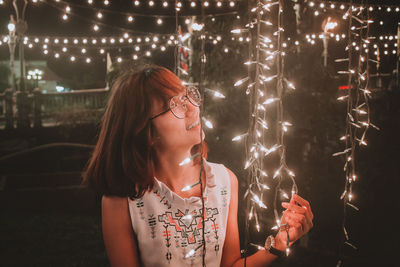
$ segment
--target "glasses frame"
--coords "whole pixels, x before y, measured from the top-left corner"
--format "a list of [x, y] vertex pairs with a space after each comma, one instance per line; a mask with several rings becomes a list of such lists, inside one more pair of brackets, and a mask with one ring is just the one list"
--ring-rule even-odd
[[[201, 95], [198, 88], [195, 86], [186, 86], [186, 90], [185, 95], [181, 96], [184, 97], [184, 102], [188, 101], [193, 105], [197, 107], [199, 107], [200, 106], [202, 101], [201, 96]], [[150, 120], [152, 120], [160, 116], [161, 116], [170, 111], [175, 117], [179, 119], [183, 119], [185, 117], [180, 117], [176, 115], [173, 111], [173, 108], [171, 107], [172, 99], [176, 98], [174, 97], [179, 97], [177, 96], [179, 95], [171, 97], [168, 101], [168, 105], [169, 105], [168, 109], [165, 110], [150, 118]], [[189, 93], [190, 89], [192, 89], [196, 90], [200, 98], [200, 103], [197, 103], [189, 97]], [[184, 106], [184, 109], [187, 110], [186, 106]]]

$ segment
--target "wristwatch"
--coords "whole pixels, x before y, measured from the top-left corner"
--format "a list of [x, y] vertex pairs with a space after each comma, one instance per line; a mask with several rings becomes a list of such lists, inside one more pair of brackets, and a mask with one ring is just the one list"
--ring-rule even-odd
[[281, 257], [285, 255], [286, 254], [282, 251], [275, 248], [275, 240], [273, 236], [274, 235], [269, 235], [271, 236], [268, 236], [265, 242], [265, 244], [264, 248], [270, 253], [279, 257]]

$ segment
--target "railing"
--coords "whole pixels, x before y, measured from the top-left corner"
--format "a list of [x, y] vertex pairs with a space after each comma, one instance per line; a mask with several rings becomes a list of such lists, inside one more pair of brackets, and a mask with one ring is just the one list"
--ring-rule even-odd
[[0, 123], [4, 128], [9, 129], [14, 128], [14, 121], [17, 121], [17, 126], [18, 128], [18, 123], [24, 119], [28, 120], [28, 125], [30, 126], [32, 120], [34, 127], [42, 127], [43, 119], [55, 119], [58, 114], [76, 110], [101, 111], [104, 109], [109, 93], [109, 89], [92, 89], [69, 92], [53, 93], [41, 93], [40, 89], [35, 89], [33, 93], [28, 95], [20, 92], [13, 94], [11, 90], [7, 89], [4, 93], [0, 94], [0, 105], [1, 109], [0, 116]]

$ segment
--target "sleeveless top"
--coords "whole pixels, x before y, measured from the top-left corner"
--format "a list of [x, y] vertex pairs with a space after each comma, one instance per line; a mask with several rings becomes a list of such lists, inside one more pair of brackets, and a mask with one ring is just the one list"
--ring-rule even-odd
[[[189, 266], [202, 266], [203, 243], [202, 203], [200, 197], [183, 198], [173, 192], [163, 183], [156, 179], [152, 191], [146, 192], [142, 198], [132, 200], [128, 198], [129, 209], [133, 228], [136, 235], [140, 257], [143, 267], [157, 267], [168, 266], [172, 267]], [[216, 267], [220, 265], [225, 238], [230, 198], [230, 177], [224, 165], [204, 161], [204, 168], [206, 175], [206, 186], [203, 194], [206, 212], [205, 217], [205, 227], [204, 238], [206, 245], [206, 251], [205, 262], [207, 267]]]

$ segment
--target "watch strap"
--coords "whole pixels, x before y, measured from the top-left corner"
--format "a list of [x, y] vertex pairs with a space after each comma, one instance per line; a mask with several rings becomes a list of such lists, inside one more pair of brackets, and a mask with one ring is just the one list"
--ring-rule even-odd
[[282, 251], [277, 249], [272, 246], [271, 246], [268, 251], [272, 254], [278, 256], [278, 257], [282, 257], [286, 254]]
[[268, 236], [265, 242], [265, 246], [264, 246], [266, 250], [270, 253], [279, 257], [281, 257], [285, 255], [285, 253], [283, 251], [279, 250], [274, 247], [275, 245], [275, 239], [273, 235], [269, 235], [271, 236]]

